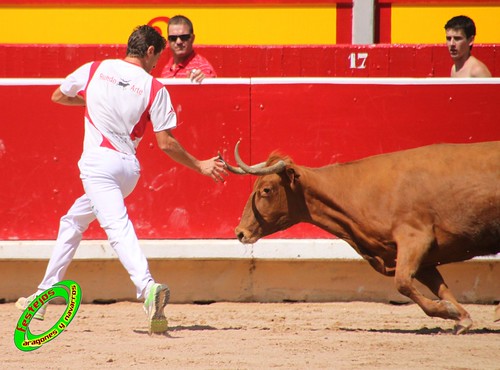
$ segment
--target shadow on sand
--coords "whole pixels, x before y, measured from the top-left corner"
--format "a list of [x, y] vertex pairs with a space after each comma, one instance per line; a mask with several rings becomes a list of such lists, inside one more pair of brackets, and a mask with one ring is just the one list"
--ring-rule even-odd
[[[445, 334], [450, 335], [454, 335], [454, 329], [445, 329], [438, 327], [430, 328], [424, 327], [419, 329], [367, 329], [345, 328], [337, 328], [341, 331], [352, 332], [370, 332], [381, 333], [404, 334], [429, 335]], [[472, 329], [468, 331], [463, 335], [489, 334], [500, 334], [500, 329], [478, 328], [476, 329]]]

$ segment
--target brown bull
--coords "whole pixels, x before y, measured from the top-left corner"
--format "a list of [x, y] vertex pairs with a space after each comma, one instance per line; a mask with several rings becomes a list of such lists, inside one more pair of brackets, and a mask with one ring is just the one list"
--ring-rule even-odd
[[[311, 168], [295, 164], [290, 158], [271, 155], [266, 163], [249, 166], [242, 161], [238, 153], [239, 141], [235, 148], [235, 159], [240, 167], [227, 166], [234, 173], [259, 175], [235, 232], [241, 243], [254, 243], [261, 238], [301, 222], [311, 223], [346, 241], [377, 271], [387, 276], [394, 276], [397, 290], [418, 304], [428, 316], [456, 320], [455, 333], [464, 333], [471, 327], [472, 321], [468, 312], [459, 304], [436, 267], [443, 264], [467, 260], [477, 256], [500, 253], [500, 141], [471, 144], [440, 144], [375, 156], [344, 164], [334, 164], [319, 168]], [[434, 301], [427, 298], [415, 288], [414, 278], [428, 287], [440, 300]], [[500, 305], [498, 305], [495, 320], [500, 320]]]

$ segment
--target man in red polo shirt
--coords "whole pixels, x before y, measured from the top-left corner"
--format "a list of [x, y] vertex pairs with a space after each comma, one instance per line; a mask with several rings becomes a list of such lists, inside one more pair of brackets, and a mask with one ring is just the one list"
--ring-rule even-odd
[[162, 71], [161, 78], [190, 78], [191, 81], [200, 83], [205, 77], [217, 77], [214, 69], [208, 60], [193, 50], [193, 45], [195, 38], [194, 29], [191, 21], [186, 16], [178, 15], [171, 18], [168, 23], [168, 42], [172, 52], [172, 56]]

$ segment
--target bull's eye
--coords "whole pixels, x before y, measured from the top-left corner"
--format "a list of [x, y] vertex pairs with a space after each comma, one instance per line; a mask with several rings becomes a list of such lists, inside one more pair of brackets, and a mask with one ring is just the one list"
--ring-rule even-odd
[[264, 197], [269, 197], [271, 194], [271, 188], [267, 187], [266, 187], [262, 189], [261, 194]]

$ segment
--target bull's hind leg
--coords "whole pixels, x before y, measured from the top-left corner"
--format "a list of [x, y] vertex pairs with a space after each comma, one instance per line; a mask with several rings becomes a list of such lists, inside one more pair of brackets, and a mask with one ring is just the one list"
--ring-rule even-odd
[[[424, 296], [414, 285], [414, 280], [420, 268], [422, 260], [429, 250], [433, 242], [433, 236], [432, 232], [424, 227], [417, 229], [406, 225], [400, 227], [397, 231], [397, 259], [395, 277], [396, 286], [399, 292], [408, 297], [421, 307], [421, 308], [428, 316], [454, 320], [458, 322], [462, 319], [460, 309], [452, 302], [448, 300], [434, 301]], [[436, 274], [427, 278], [431, 286], [435, 286], [436, 291], [446, 292], [444, 281], [442, 289], [439, 280], [435, 280]], [[420, 279], [424, 279], [423, 271], [419, 276]], [[452, 293], [444, 293], [447, 298]], [[436, 269], [436, 272], [440, 276]]]
[[444, 281], [442, 276], [436, 267], [427, 267], [418, 271], [416, 278], [423, 284], [429, 288], [432, 293], [441, 299], [444, 304], [450, 304], [449, 310], [457, 310], [460, 318], [456, 321], [455, 332], [457, 334], [465, 333], [472, 325], [472, 321], [469, 314], [457, 301], [455, 297]]

